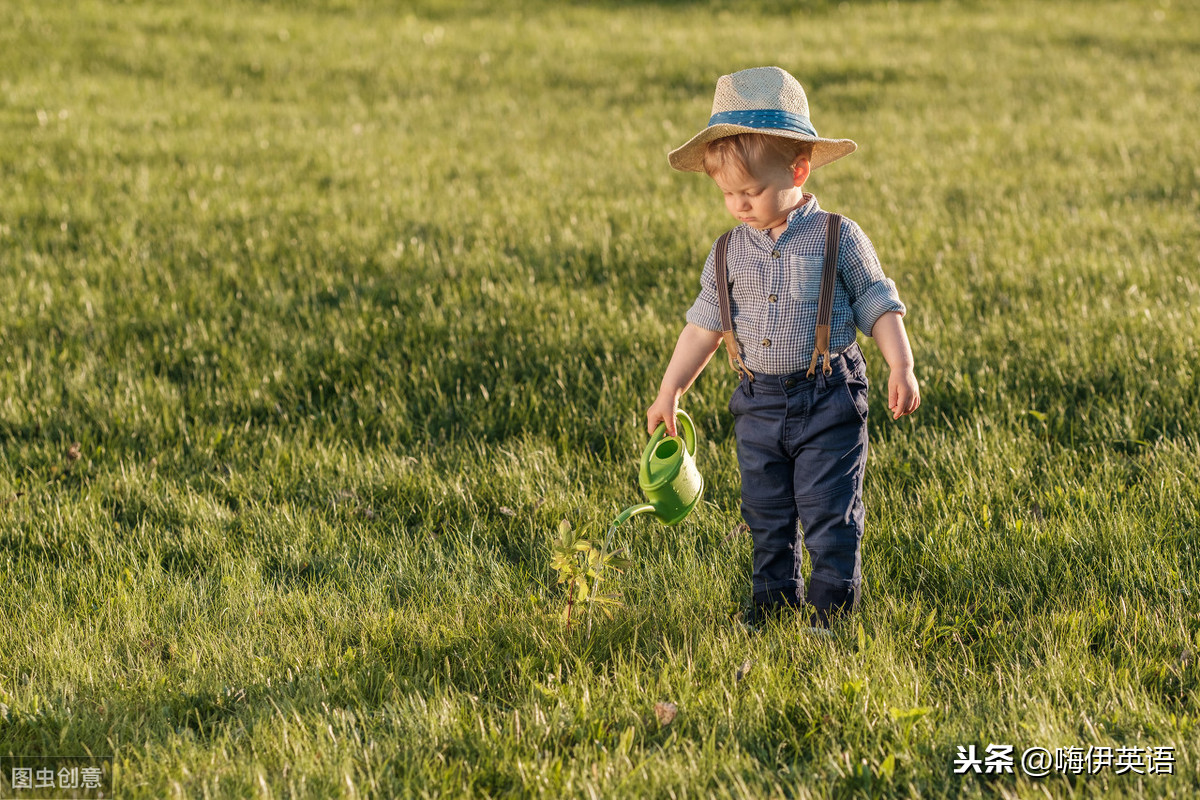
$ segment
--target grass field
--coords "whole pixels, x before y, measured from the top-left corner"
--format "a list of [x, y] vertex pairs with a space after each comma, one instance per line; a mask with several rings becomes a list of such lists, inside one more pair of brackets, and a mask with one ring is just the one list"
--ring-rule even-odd
[[[597, 3], [415, 1], [9, 2], [0, 15], [0, 757], [112, 756], [119, 797], [1194, 797], [1200, 790], [1200, 394], [1195, 354], [1200, 347], [1200, 6], [1195, 2]], [[872, 404], [864, 606], [831, 640], [810, 639], [791, 623], [750, 636], [735, 621], [748, 592], [750, 540], [739, 532], [736, 455], [726, 403], [735, 381], [720, 355], [683, 402], [700, 429], [698, 464], [709, 485], [703, 506], [676, 528], [639, 518], [618, 531], [633, 565], [606, 582], [624, 601], [613, 617], [564, 627], [565, 592], [550, 564], [560, 521], [597, 540], [619, 509], [635, 502], [645, 417], [712, 240], [731, 223], [707, 178], [670, 171], [664, 155], [705, 124], [717, 76], [758, 64], [780, 64], [806, 84], [819, 132], [856, 139], [860, 152], [817, 172], [807, 188], [868, 231], [906, 302], [924, 405], [898, 424], [885, 411], [886, 364], [867, 339]], [[1023, 775], [1020, 754], [1029, 748], [1172, 748], [1174, 774]], [[1013, 745], [1014, 774], [954, 775], [958, 746]]]

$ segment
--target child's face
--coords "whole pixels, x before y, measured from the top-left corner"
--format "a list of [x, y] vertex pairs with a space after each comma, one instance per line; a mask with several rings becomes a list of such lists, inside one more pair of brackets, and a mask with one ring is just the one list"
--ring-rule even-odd
[[807, 160], [802, 159], [798, 167], [776, 167], [772, 169], [758, 169], [756, 174], [730, 168], [711, 175], [714, 181], [722, 191], [727, 209], [734, 218], [760, 230], [768, 230], [781, 225], [786, 221], [788, 214], [803, 201], [802, 187], [809, 171]]

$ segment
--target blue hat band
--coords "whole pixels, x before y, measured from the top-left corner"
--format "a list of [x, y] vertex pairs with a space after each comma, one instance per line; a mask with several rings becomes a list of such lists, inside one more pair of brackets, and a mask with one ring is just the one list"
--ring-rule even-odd
[[814, 137], [819, 138], [808, 117], [786, 111], [770, 109], [742, 110], [720, 112], [712, 115], [709, 121], [709, 127], [719, 124], [731, 124], [758, 129], [771, 129], [786, 130]]

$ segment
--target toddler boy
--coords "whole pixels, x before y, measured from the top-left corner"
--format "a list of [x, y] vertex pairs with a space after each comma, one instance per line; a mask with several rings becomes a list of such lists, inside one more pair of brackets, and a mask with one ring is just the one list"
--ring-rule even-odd
[[[712, 247], [701, 276], [701, 286], [646, 420], [650, 433], [663, 421], [673, 436], [679, 399], [697, 378], [723, 339], [742, 378], [731, 399], [742, 485], [742, 513], [754, 540], [751, 625], [807, 602], [811, 625], [827, 629], [833, 616], [856, 605], [861, 587], [861, 542], [864, 530], [863, 481], [867, 457], [867, 380], [855, 328], [874, 338], [890, 368], [888, 402], [894, 420], [914, 411], [920, 402], [912, 355], [902, 319], [906, 310], [892, 281], [885, 277], [871, 242], [855, 222], [828, 214], [803, 187], [811, 171], [857, 150], [853, 140], [820, 138], [811, 123], [806, 95], [796, 78], [778, 67], [760, 67], [720, 77], [708, 126], [668, 157], [674, 169], [707, 173], [722, 191], [727, 209], [741, 224]], [[831, 303], [821, 300], [826, 251], [837, 256]], [[812, 563], [808, 587], [804, 592], [798, 522]], [[722, 314], [717, 272], [725, 272], [727, 314]]]

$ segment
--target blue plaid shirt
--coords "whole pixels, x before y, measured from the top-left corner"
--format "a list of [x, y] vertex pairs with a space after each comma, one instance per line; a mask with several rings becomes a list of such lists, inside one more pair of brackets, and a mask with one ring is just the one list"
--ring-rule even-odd
[[[767, 233], [744, 224], [734, 229], [729, 241], [727, 265], [734, 330], [745, 362], [751, 372], [782, 375], [808, 368], [815, 342], [815, 330], [826, 238], [826, 217], [813, 194], [804, 194], [805, 203], [790, 213], [786, 231], [774, 242]], [[830, 349], [836, 354], [856, 341], [856, 327], [868, 336], [877, 320], [886, 312], [906, 313], [893, 281], [885, 276], [872, 243], [855, 222], [843, 218], [831, 326]], [[701, 274], [701, 291], [686, 316], [688, 322], [709, 330], [720, 331], [721, 323], [715, 281], [715, 243]]]

